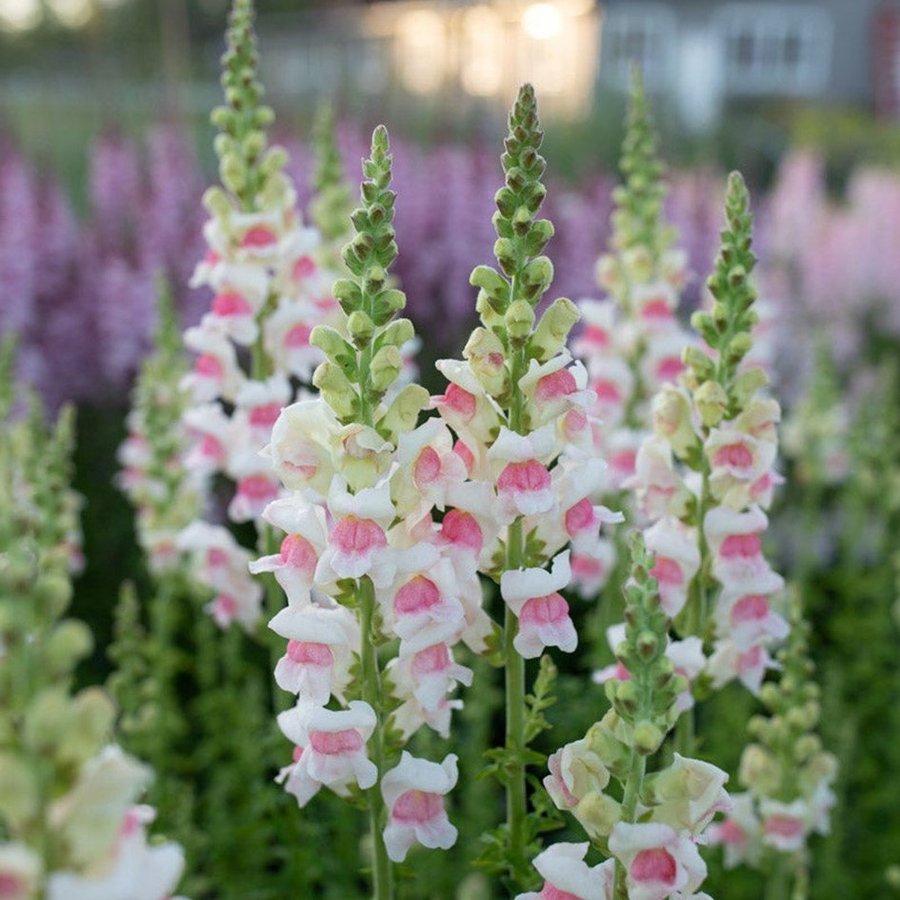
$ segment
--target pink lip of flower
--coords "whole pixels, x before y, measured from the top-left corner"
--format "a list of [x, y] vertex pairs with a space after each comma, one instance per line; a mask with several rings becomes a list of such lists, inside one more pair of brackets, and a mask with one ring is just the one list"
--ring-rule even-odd
[[207, 564], [210, 568], [226, 567], [229, 565], [230, 559], [228, 553], [220, 548], [212, 547], [207, 550], [206, 558]]
[[306, 325], [302, 324], [297, 324], [290, 329], [286, 334], [284, 338], [284, 344], [287, 348], [292, 349], [305, 348], [310, 346], [310, 338], [312, 329]]
[[241, 248], [248, 249], [260, 249], [269, 248], [278, 243], [278, 238], [272, 229], [265, 226], [254, 226], [247, 231], [243, 236], [240, 242]]
[[304, 748], [299, 746], [295, 746], [292, 752], [292, 759], [294, 763], [298, 763], [304, 752]]
[[357, 556], [372, 553], [387, 546], [387, 539], [383, 529], [374, 521], [370, 519], [363, 519], [351, 514], [341, 519], [334, 527], [331, 534], [331, 540], [341, 552], [348, 555]]
[[598, 400], [611, 403], [619, 404], [622, 400], [622, 396], [618, 387], [614, 382], [606, 380], [598, 380], [590, 386], [595, 393]]
[[256, 474], [241, 479], [238, 484], [237, 493], [255, 503], [261, 503], [266, 502], [277, 497], [279, 490], [278, 485], [267, 476], [262, 474]]
[[745, 652], [740, 654], [737, 661], [737, 669], [739, 675], [744, 675], [756, 670], [765, 664], [765, 658], [764, 649], [760, 646], [754, 646]]
[[728, 559], [747, 558], [754, 558], [761, 555], [761, 536], [757, 533], [730, 535], [722, 541], [719, 552], [722, 557]]
[[455, 546], [460, 547], [480, 553], [484, 544], [483, 532], [474, 515], [458, 509], [450, 509], [444, 517], [441, 527], [441, 537]]
[[679, 357], [674, 356], [665, 358], [659, 362], [656, 368], [656, 374], [659, 381], [675, 381], [680, 374], [684, 371], [684, 365]]
[[665, 299], [661, 298], [655, 298], [644, 304], [641, 313], [643, 319], [654, 322], [670, 321], [673, 317], [672, 311]]
[[444, 672], [453, 665], [448, 646], [443, 643], [438, 643], [416, 653], [412, 665], [412, 670], [415, 675], [420, 676]]
[[210, 354], [201, 354], [196, 360], [194, 366], [194, 370], [197, 375], [207, 379], [219, 380], [224, 376], [224, 368], [222, 362], [216, 357]]
[[320, 296], [313, 301], [316, 308], [322, 311], [329, 311], [338, 307], [337, 301], [329, 294], [325, 294]]
[[635, 882], [649, 884], [660, 884], [674, 887], [677, 879], [677, 863], [673, 856], [666, 850], [660, 847], [642, 850], [636, 854], [629, 868], [629, 875]]
[[570, 562], [573, 575], [578, 578], [586, 578], [599, 576], [605, 574], [605, 568], [599, 560], [583, 555], [573, 554]]
[[355, 728], [338, 731], [309, 732], [309, 742], [313, 750], [317, 753], [330, 756], [356, 753], [362, 750], [366, 744], [361, 735]]
[[537, 460], [532, 459], [522, 462], [511, 462], [503, 470], [497, 480], [497, 489], [502, 493], [510, 493], [514, 494], [536, 492], [551, 489], [551, 477], [548, 469]]
[[231, 291], [226, 291], [216, 295], [213, 299], [212, 304], [212, 312], [216, 315], [222, 317], [228, 317], [252, 315], [253, 310], [249, 303], [241, 294]]
[[310, 542], [300, 535], [294, 534], [285, 536], [280, 547], [280, 557], [283, 565], [302, 571], [312, 577], [316, 567], [318, 560], [315, 550]]
[[570, 892], [558, 888], [546, 881], [538, 896], [542, 900], [582, 900], [579, 896]]
[[718, 835], [722, 843], [728, 844], [734, 846], [743, 845], [747, 840], [747, 836], [743, 829], [732, 819], [725, 819], [719, 826], [718, 831]]
[[398, 590], [394, 598], [393, 604], [394, 612], [399, 615], [413, 615], [427, 612], [440, 604], [441, 600], [440, 592], [434, 582], [422, 575], [416, 575]]
[[292, 276], [295, 281], [301, 281], [315, 273], [317, 268], [315, 263], [310, 256], [303, 256], [294, 262], [292, 270]]
[[545, 625], [563, 623], [569, 616], [568, 604], [561, 594], [554, 593], [543, 597], [531, 598], [525, 602], [521, 609], [518, 617], [521, 625], [533, 625], [539, 627]]
[[474, 455], [468, 446], [461, 440], [457, 440], [453, 447], [453, 452], [457, 454], [462, 460], [466, 468], [467, 473], [471, 474], [475, 465], [475, 459]]
[[577, 383], [572, 373], [568, 369], [563, 368], [544, 376], [538, 380], [535, 391], [535, 400], [540, 406], [563, 398], [577, 391]]
[[440, 457], [434, 447], [426, 446], [419, 454], [413, 466], [413, 479], [416, 485], [420, 490], [424, 489], [432, 483], [440, 476], [442, 467]]
[[609, 460], [610, 467], [621, 473], [631, 474], [635, 471], [636, 457], [636, 450], [622, 450], [610, 455]]
[[572, 537], [579, 533], [595, 530], [599, 524], [593, 505], [587, 497], [580, 500], [565, 512], [565, 527], [568, 534]]
[[747, 595], [737, 601], [731, 609], [730, 618], [733, 625], [762, 622], [768, 617], [771, 611], [767, 598], [762, 595]]
[[31, 894], [26, 891], [27, 886], [25, 881], [13, 873], [4, 872], [0, 872], [0, 898], [19, 898]]
[[252, 407], [249, 411], [248, 418], [250, 425], [254, 427], [270, 429], [278, 418], [282, 410], [282, 404], [275, 402]]
[[405, 792], [398, 797], [391, 810], [391, 816], [395, 821], [405, 824], [415, 824], [422, 825], [442, 815], [444, 811], [443, 799], [440, 794], [416, 789], [412, 789]]
[[567, 437], [572, 440], [582, 433], [588, 427], [589, 423], [587, 415], [583, 410], [575, 408], [567, 411], [564, 417], [563, 424], [564, 430]]
[[659, 583], [674, 586], [679, 586], [683, 584], [684, 580], [684, 574], [680, 566], [675, 560], [659, 556], [657, 556], [655, 563], [650, 573]]
[[713, 466], [718, 467], [726, 467], [739, 470], [745, 470], [751, 467], [754, 461], [754, 456], [751, 450], [745, 443], [739, 442], [718, 448], [713, 457]]
[[583, 331], [581, 336], [582, 340], [600, 349], [608, 347], [610, 343], [610, 336], [608, 330], [596, 325], [590, 325]]
[[766, 818], [764, 822], [764, 828], [767, 833], [778, 837], [789, 838], [795, 838], [800, 836], [804, 833], [805, 825], [803, 820], [796, 817], [785, 815], [773, 814]]
[[197, 449], [200, 455], [205, 458], [218, 462], [224, 460], [226, 454], [222, 443], [212, 435], [207, 434], [202, 437]]
[[216, 619], [226, 623], [231, 621], [237, 616], [238, 610], [238, 605], [235, 599], [229, 595], [225, 594], [219, 594], [213, 602], [213, 607]]
[[290, 661], [297, 664], [325, 668], [330, 667], [334, 661], [334, 654], [332, 649], [328, 644], [290, 640], [287, 646], [286, 654]]
[[477, 408], [477, 401], [476, 396], [454, 383], [450, 383], [442, 397], [437, 398], [439, 403], [445, 406], [466, 422], [470, 420], [475, 416]]

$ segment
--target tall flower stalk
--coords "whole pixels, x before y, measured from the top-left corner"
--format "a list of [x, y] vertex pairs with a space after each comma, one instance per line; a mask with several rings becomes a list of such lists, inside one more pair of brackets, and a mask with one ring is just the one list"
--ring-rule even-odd
[[386, 129], [379, 127], [373, 134], [370, 157], [364, 161], [360, 205], [351, 215], [354, 235], [343, 251], [343, 261], [351, 277], [336, 280], [333, 291], [346, 317], [346, 335], [325, 324], [314, 329], [311, 342], [326, 355], [312, 377], [320, 397], [301, 400], [281, 411], [266, 452], [286, 492], [265, 509], [265, 520], [286, 534], [278, 551], [254, 562], [254, 570], [273, 571], [289, 602], [268, 624], [288, 644], [274, 671], [278, 687], [297, 697], [296, 705], [277, 716], [281, 730], [295, 745], [293, 763], [283, 768], [278, 778], [303, 807], [325, 786], [341, 796], [362, 794], [371, 825], [373, 895], [381, 900], [394, 896], [394, 863], [404, 861], [414, 844], [449, 849], [458, 834], [445, 814], [443, 798], [457, 781], [456, 755], [449, 753], [440, 764], [413, 756], [403, 748], [422, 724], [448, 737], [452, 710], [460, 703], [447, 698], [457, 683], [470, 684], [472, 671], [453, 662], [452, 647], [461, 639], [475, 644], [481, 598], [467, 597], [432, 512], [444, 509], [449, 486], [464, 480], [464, 463], [451, 452], [449, 431], [436, 419], [415, 427], [429, 395], [416, 384], [397, 389], [405, 365], [401, 349], [415, 334], [410, 320], [397, 316], [406, 304], [403, 292], [390, 286], [390, 268], [398, 253], [393, 226], [395, 196], [391, 188], [391, 160]]
[[809, 658], [809, 625], [804, 621], [799, 596], [794, 597], [790, 612], [791, 635], [777, 656], [781, 671], [779, 679], [765, 684], [760, 695], [767, 714], [753, 716], [747, 728], [755, 740], [743, 750], [738, 778], [749, 793], [733, 795], [734, 807], [723, 823], [711, 830], [710, 841], [723, 846], [726, 869], [742, 864], [754, 866], [766, 874], [766, 900], [804, 900], [809, 896], [810, 856], [808, 841], [812, 834], [828, 835], [830, 828], [830, 812], [836, 800], [831, 787], [838, 770], [835, 756], [824, 750], [816, 729], [819, 721], [821, 691], [813, 679], [814, 666]]
[[71, 600], [72, 536], [77, 529], [78, 504], [69, 486], [73, 417], [67, 408], [52, 427], [45, 422], [37, 400], [20, 416], [13, 408], [11, 343], [0, 355], [0, 507], [5, 513], [0, 519], [0, 844], [0, 885], [6, 895], [18, 898], [39, 896], [57, 900], [140, 894], [154, 900], [170, 896], [185, 866], [181, 849], [175, 844], [148, 845], [146, 833], [155, 811], [137, 803], [151, 776], [150, 770], [110, 742], [116, 712], [108, 696], [97, 686], [72, 692], [73, 669], [92, 651], [92, 634], [82, 622], [64, 616]]
[[477, 571], [497, 582], [504, 605], [502, 630], [494, 637], [488, 621], [482, 641], [497, 650], [505, 669], [506, 724], [504, 746], [491, 752], [491, 770], [506, 787], [507, 823], [491, 835], [480, 862], [491, 870], [504, 873], [512, 886], [526, 887], [533, 878], [529, 863], [543, 825], [540, 810], [528, 811], [527, 767], [543, 759], [529, 745], [547, 725], [541, 711], [550, 704], [553, 667], [547, 656], [530, 695], [525, 660], [539, 657], [546, 646], [573, 652], [579, 639], [561, 592], [572, 580], [571, 554], [596, 552], [601, 524], [620, 518], [594, 503], [603, 483], [603, 464], [592, 452], [592, 419], [586, 411], [594, 396], [586, 387], [587, 374], [565, 349], [568, 334], [579, 314], [569, 299], [558, 299], [537, 319], [536, 308], [553, 280], [553, 264], [541, 253], [554, 232], [551, 222], [537, 217], [546, 193], [541, 178], [546, 164], [538, 152], [542, 138], [533, 88], [523, 86], [511, 111], [502, 163], [506, 182], [497, 193], [494, 226], [498, 236], [494, 248], [499, 268], [478, 266], [470, 280], [479, 289], [477, 307], [482, 323], [472, 334], [464, 350], [465, 361], [441, 360], [437, 366], [449, 382], [446, 392], [432, 401], [456, 436], [454, 451], [465, 465], [466, 483], [451, 487], [443, 529], [477, 590]]
[[669, 622], [657, 584], [650, 573], [654, 562], [638, 533], [632, 543], [632, 571], [625, 589], [625, 623], [616, 649], [618, 677], [608, 681], [605, 689], [612, 708], [579, 740], [563, 747], [551, 756], [544, 785], [558, 808], [573, 814], [587, 834], [593, 847], [608, 859], [592, 869], [584, 862], [590, 844], [554, 844], [534, 859], [534, 866], [544, 878], [543, 892], [519, 895], [521, 900], [557, 895], [554, 891], [583, 900], [661, 900], [668, 897], [707, 896], [695, 894], [706, 877], [706, 866], [695, 845], [717, 812], [731, 808], [724, 786], [729, 776], [711, 764], [676, 754], [671, 764], [657, 769], [662, 743], [684, 709], [683, 696], [690, 688], [669, 654]]
[[[691, 322], [706, 344], [706, 351], [691, 345], [683, 352], [687, 368], [677, 384], [664, 385], [652, 403], [654, 434], [643, 442], [638, 455], [638, 469], [634, 482], [638, 503], [652, 523], [645, 531], [648, 547], [657, 555], [653, 573], [660, 582], [662, 598], [691, 667], [697, 697], [736, 678], [757, 694], [766, 671], [773, 666], [769, 648], [789, 632], [785, 619], [772, 608], [770, 598], [780, 593], [784, 580], [772, 570], [761, 551], [761, 536], [768, 523], [765, 513], [780, 477], [774, 471], [780, 410], [777, 401], [761, 393], [768, 379], [760, 367], [743, 363], [752, 346], [751, 332], [756, 322], [749, 200], [743, 181], [736, 172], [729, 177], [722, 247], [708, 285], [714, 303], [709, 311], [696, 311]], [[679, 722], [675, 748], [684, 755], [693, 752], [695, 738], [692, 709]], [[710, 645], [713, 652], [707, 661], [703, 653]]]
[[[605, 489], [609, 504], [629, 506], [640, 519], [642, 514], [627, 491], [635, 474], [639, 447], [652, 428], [650, 402], [662, 385], [674, 382], [683, 370], [682, 351], [693, 339], [676, 317], [683, 288], [688, 278], [686, 254], [675, 245], [676, 231], [664, 221], [665, 183], [649, 106], [640, 77], [636, 75], [632, 85], [626, 129], [619, 166], [623, 180], [613, 193], [612, 233], [609, 250], [600, 257], [595, 268], [599, 284], [608, 294], [603, 300], [583, 300], [578, 304], [585, 324], [572, 346], [576, 355], [584, 360], [596, 398], [591, 410], [599, 422], [593, 433], [597, 450], [608, 462]], [[616, 558], [626, 552], [623, 539], [601, 541], [596, 555], [572, 557], [581, 595], [593, 600], [614, 571], [619, 582], [627, 576], [627, 562], [616, 568]], [[601, 642], [606, 629], [621, 616], [617, 590], [611, 590], [603, 603], [598, 604], [594, 621]], [[597, 656], [605, 656], [602, 645]]]

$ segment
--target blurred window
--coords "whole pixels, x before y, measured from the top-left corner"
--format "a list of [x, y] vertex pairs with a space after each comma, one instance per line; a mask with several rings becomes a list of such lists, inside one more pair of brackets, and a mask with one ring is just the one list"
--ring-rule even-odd
[[715, 26], [720, 35], [723, 53], [726, 88], [732, 94], [806, 95], [819, 93], [826, 88], [831, 67], [833, 25], [830, 14], [824, 9], [808, 5], [763, 3], [737, 3], [724, 6], [714, 13]]
[[677, 26], [675, 16], [669, 7], [661, 3], [629, 3], [627, 5], [608, 7], [602, 24], [602, 59], [601, 66], [605, 75], [609, 75], [622, 87], [628, 87], [632, 66], [636, 65], [642, 70], [645, 82], [650, 90], [665, 87], [671, 72], [671, 53], [677, 42]]

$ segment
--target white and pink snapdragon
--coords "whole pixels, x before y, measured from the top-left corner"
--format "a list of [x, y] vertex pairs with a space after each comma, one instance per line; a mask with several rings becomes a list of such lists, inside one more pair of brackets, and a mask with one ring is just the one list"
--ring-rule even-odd
[[[297, 697], [295, 705], [278, 716], [279, 728], [295, 746], [293, 761], [280, 772], [279, 780], [303, 807], [323, 786], [342, 796], [365, 791], [373, 820], [377, 879], [389, 879], [390, 862], [401, 862], [415, 842], [429, 848], [448, 848], [456, 841], [456, 829], [448, 822], [443, 799], [456, 783], [456, 757], [451, 754], [440, 764], [413, 757], [401, 748], [424, 725], [447, 737], [453, 712], [462, 702], [451, 698], [457, 684], [471, 685], [472, 671], [454, 661], [454, 648], [461, 640], [480, 652], [492, 627], [482, 607], [476, 567], [484, 543], [498, 532], [482, 499], [465, 488], [466, 463], [454, 449], [450, 430], [437, 418], [415, 425], [429, 395], [414, 384], [398, 390], [405, 368], [402, 349], [412, 338], [411, 322], [394, 317], [405, 301], [401, 292], [385, 286], [386, 270], [396, 253], [391, 222], [390, 161], [385, 130], [375, 131], [371, 158], [364, 163], [363, 206], [354, 213], [354, 224], [363, 229], [346, 247], [344, 257], [352, 276], [334, 284], [347, 318], [348, 341], [333, 326], [316, 328], [311, 340], [324, 348], [324, 360], [313, 375], [321, 396], [303, 398], [281, 409], [262, 455], [278, 482], [278, 494], [263, 510], [263, 521], [283, 536], [278, 550], [251, 563], [252, 572], [271, 572], [286, 593], [287, 604], [268, 624], [288, 644], [274, 671], [278, 686]], [[460, 510], [441, 519], [455, 490], [460, 489]]]
[[[585, 326], [573, 343], [573, 351], [586, 365], [589, 385], [596, 396], [587, 411], [591, 414], [594, 451], [609, 463], [603, 493], [617, 505], [628, 504], [639, 519], [646, 514], [642, 501], [635, 505], [627, 491], [639, 469], [650, 462], [640, 456], [642, 443], [650, 430], [650, 400], [665, 385], [674, 385], [684, 368], [682, 352], [693, 339], [677, 318], [681, 292], [688, 278], [686, 253], [673, 246], [675, 232], [663, 222], [664, 187], [646, 101], [638, 84], [631, 95], [628, 132], [620, 165], [626, 181], [617, 191], [610, 251], [601, 256], [596, 266], [598, 285], [607, 293], [603, 300], [586, 299], [578, 303]], [[615, 561], [615, 547], [607, 542], [603, 569], [585, 567], [579, 578], [595, 593], [601, 588]]]

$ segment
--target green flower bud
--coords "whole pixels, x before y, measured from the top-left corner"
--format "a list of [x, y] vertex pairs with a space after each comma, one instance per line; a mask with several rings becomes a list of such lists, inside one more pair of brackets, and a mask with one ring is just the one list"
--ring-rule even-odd
[[574, 808], [572, 812], [592, 841], [604, 840], [609, 836], [615, 826], [622, 818], [621, 804], [602, 792], [591, 792], [581, 799]]
[[383, 393], [394, 383], [401, 372], [403, 367], [403, 359], [398, 346], [388, 345], [380, 348], [372, 360], [370, 368], [370, 382], [375, 391]]
[[407, 385], [394, 399], [378, 423], [378, 431], [396, 445], [399, 435], [409, 432], [414, 428], [420, 412], [428, 405], [430, 398], [427, 391], [419, 385]]
[[329, 361], [325, 361], [315, 371], [313, 377], [313, 384], [338, 417], [344, 419], [351, 417], [354, 411], [357, 397], [355, 389], [340, 367]]
[[559, 298], [544, 312], [528, 342], [528, 354], [542, 363], [550, 359], [562, 350], [566, 343], [571, 329], [580, 320], [580, 313], [576, 305], [568, 298]]
[[40, 796], [33, 768], [20, 757], [9, 753], [1, 753], [0, 758], [0, 818], [6, 819], [15, 831], [23, 827], [28, 821], [36, 816], [39, 810]]
[[715, 370], [715, 363], [698, 347], [691, 345], [684, 349], [682, 356], [684, 364], [692, 370], [696, 378], [700, 383], [713, 377]]
[[651, 722], [645, 720], [636, 724], [634, 728], [634, 746], [638, 753], [642, 755], [649, 755], [655, 752], [660, 747], [665, 736], [665, 734], [658, 726]]
[[717, 426], [721, 422], [727, 408], [728, 398], [724, 388], [717, 382], [710, 380], [703, 383], [694, 393], [694, 399], [703, 424], [710, 428]]
[[504, 393], [508, 386], [508, 375], [505, 364], [505, 349], [501, 340], [495, 333], [480, 327], [474, 330], [462, 353], [469, 363], [474, 373], [487, 392], [494, 396], [498, 396]]
[[532, 306], [526, 300], [516, 300], [508, 309], [505, 315], [505, 324], [510, 339], [517, 344], [521, 344], [529, 336], [535, 320], [535, 314]]
[[373, 320], [363, 311], [357, 308], [348, 318], [346, 324], [347, 331], [352, 341], [357, 347], [362, 348], [368, 345], [372, 338], [375, 331], [375, 326]]
[[393, 321], [385, 328], [379, 337], [379, 343], [390, 344], [400, 348], [415, 337], [415, 331], [412, 322], [408, 319], [402, 318]]
[[78, 662], [90, 654], [93, 647], [93, 638], [89, 628], [83, 622], [76, 620], [66, 620], [57, 625], [48, 636], [45, 653], [47, 664], [54, 672], [62, 675], [70, 672]]

